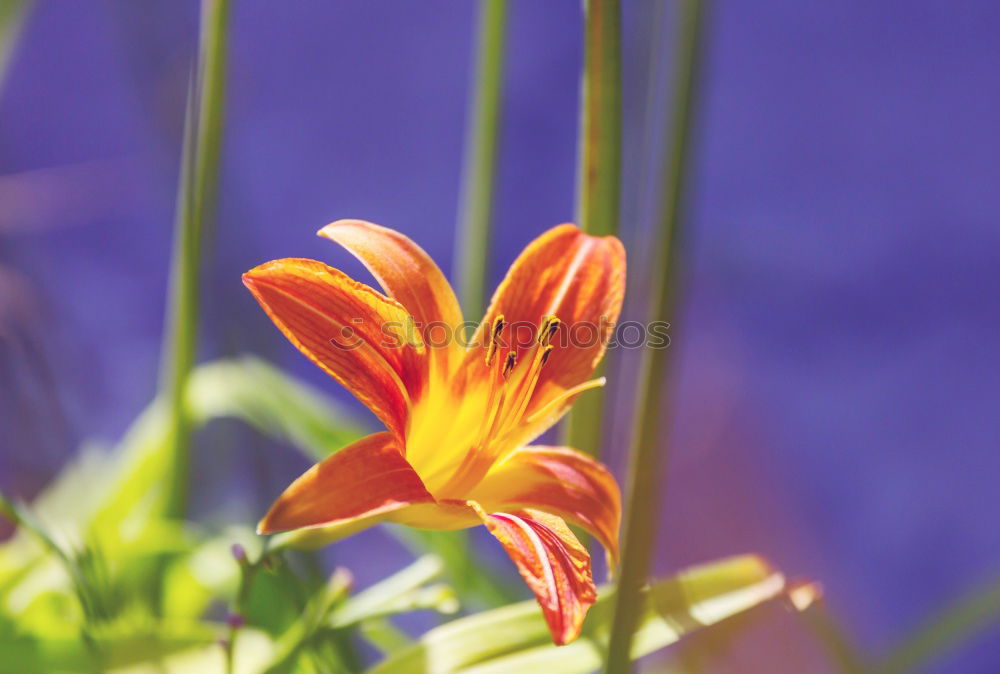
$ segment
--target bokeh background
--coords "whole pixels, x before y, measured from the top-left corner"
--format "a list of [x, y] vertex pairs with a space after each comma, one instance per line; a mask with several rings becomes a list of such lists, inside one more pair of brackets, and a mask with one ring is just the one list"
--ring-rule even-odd
[[[756, 550], [790, 573], [822, 581], [833, 613], [863, 649], [885, 650], [956, 598], [1000, 574], [1000, 451], [1000, 285], [1000, 3], [887, 0], [865, 3], [717, 0], [710, 13], [686, 254], [685, 307], [671, 331], [679, 362], [673, 435], [656, 566], [658, 573], [732, 553]], [[155, 393], [186, 88], [199, 20], [195, 1], [40, 0], [29, 16], [0, 93], [0, 489], [30, 498], [84, 442], [113, 443]], [[240, 284], [239, 273], [269, 258], [313, 256], [367, 279], [359, 265], [313, 232], [341, 216], [369, 219], [407, 232], [450, 271], [474, 28], [474, 2], [234, 2], [220, 207], [206, 272], [204, 357], [252, 352], [282, 365], [366, 414], [282, 339]], [[573, 218], [575, 139], [582, 24], [577, 0], [512, 2], [493, 255], [495, 280], [526, 242], [545, 228]], [[665, 54], [655, 2], [624, 2], [626, 158], [622, 234], [633, 261], [633, 318], [641, 307], [644, 239], [657, 195], [652, 171], [660, 95], [648, 87], [649, 61]], [[251, 521], [307, 462], [290, 448], [274, 446], [233, 423], [215, 425], [198, 439], [195, 506], [204, 519]], [[804, 637], [775, 617], [710, 671], [825, 671]], [[403, 547], [374, 530], [328, 552], [366, 584], [405, 564]], [[994, 628], [942, 659], [929, 671], [962, 674], [1000, 671]], [[610, 390], [620, 412], [606, 442], [608, 461], [622, 474], [634, 353], [624, 355]]]

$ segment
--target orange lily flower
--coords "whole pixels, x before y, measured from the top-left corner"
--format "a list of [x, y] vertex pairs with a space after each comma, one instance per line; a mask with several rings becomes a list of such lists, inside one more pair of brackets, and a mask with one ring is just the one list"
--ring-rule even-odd
[[570, 448], [526, 445], [563, 417], [576, 395], [605, 382], [590, 378], [605, 349], [610, 324], [617, 320], [624, 290], [625, 254], [615, 237], [595, 238], [568, 224], [548, 230], [529, 245], [511, 267], [469, 345], [463, 343], [464, 320], [452, 288], [430, 257], [410, 239], [390, 229], [357, 220], [343, 220], [324, 227], [318, 234], [340, 244], [360, 260], [382, 286], [385, 295], [315, 260], [285, 259], [262, 264], [243, 275], [244, 282], [276, 325], [301, 352], [355, 395], [384, 423], [388, 430], [365, 437], [312, 467], [285, 490], [257, 527], [261, 535], [296, 530], [315, 543], [329, 542], [386, 520], [425, 529], [446, 530], [485, 525], [507, 551], [540, 604], [556, 645], [574, 640], [596, 595], [589, 555], [565, 521], [586, 529], [602, 543], [613, 563], [617, 558], [621, 495], [613, 476], [601, 463]]

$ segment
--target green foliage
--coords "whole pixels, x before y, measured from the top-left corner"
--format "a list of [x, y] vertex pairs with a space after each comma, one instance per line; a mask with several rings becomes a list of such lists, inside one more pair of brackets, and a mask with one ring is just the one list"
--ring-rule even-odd
[[[235, 542], [262, 558], [260, 539], [246, 528], [211, 532], [168, 518], [163, 478], [169, 462], [171, 424], [162, 401], [156, 399], [136, 420], [117, 447], [107, 450], [87, 446], [34, 501], [30, 509], [5, 500], [0, 501], [0, 514], [18, 523], [16, 535], [0, 546], [0, 652], [21, 671], [89, 671], [169, 658], [198, 646], [212, 648], [211, 660], [222, 650], [215, 643], [227, 630], [204, 616], [235, 603], [241, 584], [241, 569], [230, 549]], [[332, 401], [259, 360], [245, 359], [212, 363], [193, 370], [184, 401], [195, 428], [221, 417], [239, 417], [270, 436], [294, 443], [318, 459], [364, 434]], [[270, 652], [268, 644], [296, 623], [319, 585], [276, 558], [248, 589], [245, 605], [248, 620], [263, 629], [240, 641], [242, 646]], [[427, 598], [411, 604], [411, 608], [435, 607]]]
[[[34, 502], [30, 510], [3, 500], [1, 511], [20, 525], [16, 535], [0, 547], [0, 649], [20, 671], [93, 671], [155, 661], [163, 671], [356, 671], [360, 666], [353, 639], [363, 638], [390, 656], [375, 671], [423, 671], [420, 663], [452, 664], [503, 671], [507, 666], [539, 668], [554, 657], [545, 623], [535, 601], [520, 602], [444, 624], [413, 644], [389, 622], [392, 616], [417, 610], [450, 615], [483, 588], [471, 579], [485, 576], [465, 545], [452, 547], [447, 536], [416, 537], [416, 549], [439, 547], [447, 557], [426, 554], [401, 571], [352, 597], [350, 576], [343, 569], [324, 579], [308, 555], [267, 549], [249, 529], [236, 527], [213, 532], [168, 518], [162, 483], [170, 426], [161, 402], [155, 400], [138, 418], [118, 446], [108, 451], [87, 447]], [[239, 417], [266, 434], [296, 444], [317, 460], [366, 432], [329, 399], [257, 359], [240, 359], [207, 364], [193, 370], [185, 400], [196, 427], [221, 417]], [[781, 579], [756, 558], [743, 558], [701, 568], [652, 587], [638, 642], [645, 653], [667, 644], [690, 630], [712, 623], [781, 592]], [[581, 672], [596, 666], [594, 645], [606, 642], [613, 588], [604, 591], [586, 624], [584, 639], [557, 652]], [[467, 580], [460, 593], [441, 580], [457, 574]], [[248, 626], [228, 626], [219, 620], [234, 611]], [[507, 602], [507, 594], [488, 594], [479, 601]], [[234, 557], [232, 545], [241, 545], [240, 559]]]
[[[576, 641], [562, 648], [552, 645], [547, 626], [535, 602], [525, 601], [457, 620], [430, 631], [414, 645], [399, 652], [374, 668], [373, 674], [417, 674], [458, 671], [481, 674], [509, 672], [549, 674], [555, 670], [562, 674], [585, 673], [598, 669], [602, 664], [611, 622], [611, 603], [615, 594], [614, 586], [604, 589], [585, 622], [583, 635]], [[782, 595], [785, 579], [756, 556], [743, 556], [692, 568], [670, 579], [657, 582], [643, 591], [632, 656], [639, 657], [675, 642], [684, 634], [719, 622]]]
[[285, 441], [306, 453], [310, 458], [319, 461], [371, 431], [353, 420], [328, 396], [300, 382], [293, 380], [276, 368], [256, 358], [246, 357], [237, 360], [221, 361], [201, 366], [194, 371], [187, 393], [187, 406], [199, 425], [215, 418], [228, 417], [239, 418], [267, 436]]

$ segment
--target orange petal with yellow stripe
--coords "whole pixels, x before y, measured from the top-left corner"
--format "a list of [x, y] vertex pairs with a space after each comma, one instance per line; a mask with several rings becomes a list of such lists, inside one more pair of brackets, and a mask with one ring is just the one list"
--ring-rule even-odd
[[293, 344], [317, 365], [332, 376], [375, 413], [400, 439], [405, 431], [412, 400], [421, 394], [426, 379], [426, 360], [422, 345], [413, 343], [406, 331], [411, 319], [404, 307], [367, 286], [352, 280], [341, 272], [317, 261], [305, 259], [283, 259], [262, 264], [243, 275], [244, 283], [277, 326]]
[[424, 486], [417, 474], [402, 455], [399, 447], [391, 433], [383, 432], [368, 436], [348, 446], [315, 465], [293, 482], [276, 501], [258, 525], [258, 534], [270, 534], [302, 528], [343, 527], [356, 531], [363, 527], [353, 526], [367, 520], [369, 525], [377, 523], [381, 517], [412, 505], [434, 503], [434, 499]]
[[484, 523], [515, 563], [522, 577], [535, 595], [548, 625], [554, 642], [558, 645], [568, 644], [578, 636], [587, 612], [596, 599], [596, 589], [593, 582], [589, 554], [561, 518], [539, 511], [528, 509], [486, 513], [470, 502], [480, 513]]
[[495, 467], [468, 497], [477, 501], [488, 511], [516, 508], [535, 508], [555, 514], [586, 530], [599, 540], [615, 562], [619, 555], [618, 543], [621, 514], [621, 494], [614, 477], [603, 464], [580, 452], [566, 447], [530, 446], [516, 450], [504, 461]]
[[318, 234], [343, 246], [366, 266], [388, 295], [403, 305], [421, 327], [425, 343], [436, 346], [432, 351], [434, 356], [444, 359], [457, 347], [455, 335], [463, 320], [459, 304], [452, 288], [439, 268], [428, 254], [414, 242], [400, 232], [362, 220], [339, 220], [322, 228]]

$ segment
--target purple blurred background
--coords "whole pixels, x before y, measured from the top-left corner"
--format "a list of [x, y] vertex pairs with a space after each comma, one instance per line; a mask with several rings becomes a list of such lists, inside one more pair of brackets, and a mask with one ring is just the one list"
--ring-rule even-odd
[[[672, 347], [678, 349], [677, 415], [657, 572], [735, 552], [759, 551], [789, 573], [822, 580], [831, 609], [864, 648], [883, 651], [957, 596], [1000, 573], [1000, 541], [994, 519], [1000, 507], [1000, 350], [1000, 132], [1000, 4], [991, 1], [834, 3], [782, 0], [754, 4], [719, 0], [712, 7], [694, 176], [684, 313], [675, 323]], [[0, 488], [27, 495], [38, 490], [85, 439], [113, 443], [155, 392], [184, 101], [197, 28], [196, 2], [41, 0], [28, 20], [0, 98]], [[475, 10], [474, 2], [234, 2], [220, 213], [206, 277], [205, 358], [249, 352], [270, 359], [346, 400], [343, 394], [283, 341], [241, 286], [238, 274], [263, 260], [287, 256], [317, 257], [367, 279], [350, 257], [313, 235], [322, 224], [346, 216], [401, 228], [450, 270]], [[532, 236], [572, 217], [581, 24], [578, 0], [518, 1], [512, 2], [494, 257], [495, 279]], [[212, 430], [201, 439], [198, 506], [208, 516], [251, 520], [307, 461], [235, 427]], [[626, 2], [625, 12], [626, 176], [623, 237], [639, 271], [649, 208], [644, 121], [653, 3]], [[365, 583], [403, 565], [403, 548], [380, 532], [369, 532], [336, 549]], [[930, 672], [970, 673], [1000, 671], [996, 629], [948, 656]], [[797, 647], [780, 633], [760, 636], [798, 672]], [[730, 671], [770, 671], [750, 654]], [[621, 471], [625, 444], [609, 442], [610, 462]], [[626, 397], [628, 381], [609, 390]]]

